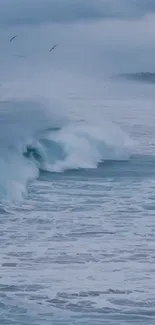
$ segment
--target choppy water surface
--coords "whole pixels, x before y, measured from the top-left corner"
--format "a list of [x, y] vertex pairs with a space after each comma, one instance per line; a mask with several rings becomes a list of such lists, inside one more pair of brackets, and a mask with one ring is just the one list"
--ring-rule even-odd
[[[0, 221], [0, 324], [32, 325], [61, 324], [112, 324], [155, 324], [155, 283], [154, 279], [155, 267], [155, 252], [154, 248], [155, 240], [155, 180], [154, 176], [155, 160], [155, 116], [153, 100], [103, 101], [83, 100], [79, 98], [78, 105], [85, 115], [94, 114], [94, 107], [107, 116], [121, 127], [124, 133], [119, 133], [120, 129], [112, 131], [101, 124], [97, 127], [91, 124], [75, 124], [70, 122], [53, 130], [48, 129], [48, 135], [33, 137], [27, 142], [27, 136], [32, 135], [32, 117], [28, 117], [28, 122], [30, 134], [26, 134], [27, 125], [24, 132], [22, 127], [22, 147], [21, 143], [21, 130], [19, 144], [17, 140], [18, 134], [14, 133], [14, 138], [9, 136], [10, 128], [6, 122], [8, 132], [6, 137], [6, 127], [1, 132], [1, 138], [6, 145], [2, 148], [1, 163], [1, 194]], [[126, 135], [137, 143], [130, 151], [126, 150]], [[4, 127], [4, 118], [11, 123], [14, 115], [4, 115], [4, 102], [1, 106], [1, 114]], [[34, 150], [26, 157], [22, 154], [27, 146], [28, 142]], [[25, 198], [21, 198], [28, 180], [28, 193]], [[17, 131], [15, 118], [13, 124]], [[87, 106], [87, 111], [82, 109]]]

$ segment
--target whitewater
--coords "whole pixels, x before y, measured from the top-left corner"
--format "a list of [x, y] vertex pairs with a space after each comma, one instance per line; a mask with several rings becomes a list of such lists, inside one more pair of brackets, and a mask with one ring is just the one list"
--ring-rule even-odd
[[[97, 88], [97, 101], [95, 92], [89, 97], [75, 93], [65, 102], [41, 96], [27, 98], [22, 95], [11, 100], [10, 96], [0, 103], [0, 118], [1, 122], [0, 135], [1, 146], [0, 165], [1, 228], [0, 287], [1, 310], [0, 314], [1, 324], [72, 324], [136, 324], [140, 322], [151, 325], [155, 322], [154, 307], [153, 263], [154, 259], [154, 165], [155, 161], [153, 135], [155, 134], [154, 123], [153, 86], [145, 84], [141, 85], [135, 83], [132, 88], [127, 81], [126, 86], [113, 81], [103, 93]], [[146, 93], [146, 99], [142, 98]]]
[[3, 176], [0, 183], [2, 197], [17, 199], [27, 192], [27, 185], [30, 180], [35, 179], [39, 177], [40, 172], [63, 172], [70, 170], [95, 168], [106, 160], [125, 160], [129, 158], [129, 154], [127, 144], [129, 137], [117, 126], [105, 120], [92, 122], [89, 118], [78, 119], [77, 117], [68, 116], [68, 112], [66, 109], [66, 115], [62, 114], [62, 104], [55, 100], [49, 100], [42, 98], [11, 100], [0, 102], [1, 112], [0, 116], [1, 126], [0, 138], [1, 144], [1, 172]]
[[[155, 217], [155, 139], [154, 42], [154, 6], [152, 1], [147, 1], [147, 7], [143, 0], [132, 1], [125, 0], [75, 1], [73, 6], [72, 0], [41, 0], [21, 1], [1, 0], [0, 7], [0, 195], [0, 325], [104, 325], [134, 325], [138, 324], [155, 325], [155, 286], [154, 277]], [[49, 52], [54, 44], [59, 44], [53, 51]], [[11, 43], [10, 38], [18, 34]]]

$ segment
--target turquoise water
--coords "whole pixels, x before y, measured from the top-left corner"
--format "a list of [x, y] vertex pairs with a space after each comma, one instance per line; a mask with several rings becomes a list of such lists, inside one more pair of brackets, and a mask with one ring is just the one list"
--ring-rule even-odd
[[[154, 218], [155, 204], [154, 192], [155, 188], [154, 168], [155, 122], [154, 101], [150, 86], [143, 85], [142, 93], [147, 92], [145, 100], [140, 95], [138, 85], [136, 100], [128, 97], [106, 99], [100, 93], [100, 102], [91, 97], [68, 100], [75, 109], [74, 114], [68, 113], [70, 119], [61, 121], [52, 115], [56, 107], [51, 105], [51, 119], [44, 113], [46, 108], [34, 103], [19, 101], [1, 102], [1, 137], [3, 144], [1, 152], [1, 176], [0, 239], [1, 250], [0, 257], [0, 324], [35, 324], [39, 325], [54, 324], [144, 324], [155, 325], [154, 280], [154, 262], [155, 222]], [[26, 157], [23, 152], [30, 152]], [[108, 117], [105, 123], [104, 116]], [[37, 110], [38, 120], [35, 114]]]
[[[155, 47], [154, 37], [155, 23], [155, 6], [152, 0], [49, 0], [0, 0], [0, 7], [0, 325], [102, 325], [155, 325], [155, 181], [155, 112], [154, 69]], [[49, 52], [55, 44], [59, 45]]]

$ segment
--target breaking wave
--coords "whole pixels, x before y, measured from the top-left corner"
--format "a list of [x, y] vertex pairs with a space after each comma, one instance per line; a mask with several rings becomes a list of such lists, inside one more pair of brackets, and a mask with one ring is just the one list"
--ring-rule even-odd
[[12, 199], [16, 199], [23, 196], [26, 192], [27, 186], [30, 180], [36, 179], [39, 175], [41, 171], [54, 172], [64, 172], [71, 169], [80, 169], [97, 168], [98, 164], [105, 160], [125, 160], [130, 157], [127, 145], [128, 137], [117, 127], [103, 121], [99, 124], [81, 120], [83, 121], [65, 119], [60, 113], [59, 117], [52, 111], [48, 112], [44, 105], [34, 102], [27, 101], [23, 102], [15, 102], [1, 103], [0, 120], [1, 125], [0, 134], [1, 149], [0, 162], [0, 193], [1, 197], [8, 197]]

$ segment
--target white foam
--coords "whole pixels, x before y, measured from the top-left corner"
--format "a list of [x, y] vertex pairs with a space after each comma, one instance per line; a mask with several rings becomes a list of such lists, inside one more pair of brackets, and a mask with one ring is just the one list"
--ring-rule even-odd
[[[87, 120], [80, 121], [76, 121], [76, 118], [70, 119], [65, 114], [61, 114], [62, 110], [58, 108], [58, 106], [55, 101], [48, 107], [42, 102], [27, 100], [3, 103], [4, 109], [0, 111], [0, 117], [2, 126], [0, 132], [1, 151], [0, 156], [0, 193], [2, 197], [8, 197], [12, 199], [21, 199], [26, 192], [28, 181], [34, 179], [39, 176], [39, 169], [43, 169], [50, 172], [62, 172], [69, 169], [90, 168], [96, 168], [101, 161], [108, 160], [124, 160], [129, 159], [130, 155], [129, 146], [129, 137], [117, 126], [111, 123], [96, 118], [94, 112], [94, 122], [91, 114]], [[33, 157], [29, 159], [23, 156], [23, 152], [30, 143], [39, 154], [41, 159]], [[47, 129], [54, 128], [51, 130]]]
[[[102, 161], [107, 160], [126, 160], [130, 158], [129, 146], [127, 146], [129, 138], [117, 127], [112, 128], [109, 124], [103, 123], [102, 129], [100, 125], [96, 125], [88, 124], [85, 122], [79, 123], [81, 122], [75, 123], [73, 122], [63, 127], [59, 131], [54, 131], [49, 132], [45, 139], [48, 140], [48, 147], [45, 143], [40, 152], [40, 143], [37, 144], [36, 147], [41, 154], [43, 154], [44, 163], [41, 167], [49, 171], [61, 172], [67, 169], [90, 168], [97, 168], [98, 164]], [[60, 150], [62, 150], [61, 158], [59, 158], [60, 154]]]

